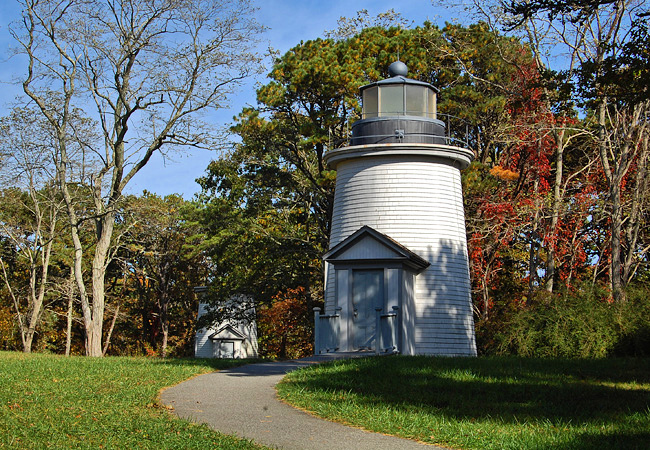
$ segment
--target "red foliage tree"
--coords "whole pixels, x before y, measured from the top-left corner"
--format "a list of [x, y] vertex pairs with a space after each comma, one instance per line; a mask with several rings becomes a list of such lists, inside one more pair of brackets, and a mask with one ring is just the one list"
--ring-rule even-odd
[[258, 336], [260, 347], [260, 354], [267, 357], [284, 359], [289, 358], [299, 358], [313, 354], [313, 333], [311, 313], [308, 309], [307, 293], [305, 287], [299, 287], [295, 289], [289, 289], [274, 296], [271, 305], [262, 307], [258, 312]]

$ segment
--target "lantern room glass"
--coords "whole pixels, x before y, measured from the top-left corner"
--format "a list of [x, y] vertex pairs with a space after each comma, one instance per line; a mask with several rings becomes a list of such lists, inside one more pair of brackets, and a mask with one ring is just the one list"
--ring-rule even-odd
[[393, 86], [381, 86], [379, 90], [379, 116], [387, 116], [404, 115], [404, 98], [403, 85], [397, 85]]
[[394, 84], [392, 85], [382, 85], [369, 87], [363, 90], [363, 118], [366, 119], [379, 117], [406, 116], [426, 117], [436, 119], [436, 96], [434, 90], [427, 86], [422, 85], [404, 84]]
[[429, 118], [436, 119], [437, 115], [437, 110], [436, 97], [435, 93], [432, 89], [428, 89], [428, 101], [427, 110], [428, 114], [427, 115]]
[[378, 116], [378, 87], [374, 86], [363, 91], [363, 118], [370, 118]]
[[427, 116], [427, 93], [428, 89], [424, 87], [415, 85], [405, 85], [406, 93], [406, 115], [417, 116]]

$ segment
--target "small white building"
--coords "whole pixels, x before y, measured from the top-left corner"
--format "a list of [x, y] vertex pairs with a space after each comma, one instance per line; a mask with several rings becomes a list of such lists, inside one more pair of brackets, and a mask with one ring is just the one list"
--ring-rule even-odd
[[406, 78], [407, 68], [398, 61], [389, 68], [390, 78], [362, 87], [363, 117], [353, 125], [350, 146], [328, 150], [325, 156], [326, 163], [337, 172], [329, 251], [325, 255], [325, 311], [315, 310], [315, 353], [362, 351], [388, 353], [474, 356], [476, 351], [460, 170], [468, 166], [474, 157], [470, 149], [454, 146], [445, 136], [445, 123], [437, 119], [435, 88], [430, 84]]
[[[246, 303], [238, 303], [236, 299], [232, 299], [228, 302], [228, 306], [237, 308], [237, 304], [243, 304], [246, 311], [237, 318], [227, 319], [215, 324], [211, 327], [199, 329], [196, 333], [195, 342], [195, 358], [231, 358], [235, 359], [246, 358], [256, 358], [258, 354], [257, 333], [254, 310]], [[207, 303], [199, 302], [198, 317], [205, 315], [208, 311]]]

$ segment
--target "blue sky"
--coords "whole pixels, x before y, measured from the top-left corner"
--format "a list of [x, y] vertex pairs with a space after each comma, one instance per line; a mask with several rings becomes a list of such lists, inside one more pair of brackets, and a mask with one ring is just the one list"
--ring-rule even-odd
[[[323, 36], [324, 31], [336, 29], [339, 17], [355, 17], [358, 10], [365, 9], [373, 17], [392, 8], [417, 25], [427, 20], [442, 26], [447, 21], [461, 21], [449, 10], [432, 6], [431, 0], [404, 0], [397, 2], [389, 0], [256, 0], [259, 10], [257, 16], [259, 22], [269, 28], [264, 37], [265, 41], [263, 48], [269, 45], [283, 53], [300, 42]], [[189, 153], [175, 155], [165, 161], [159, 154], [134, 178], [127, 189], [128, 193], [139, 193], [145, 189], [160, 195], [179, 193], [189, 200], [200, 189], [194, 180], [203, 175], [209, 162], [217, 156], [214, 152], [196, 150]], [[25, 65], [15, 58], [9, 58], [8, 49], [12, 44], [7, 28], [8, 24], [20, 18], [20, 6], [12, 0], [0, 0], [0, 47], [2, 54], [0, 61], [0, 114], [6, 115], [9, 103], [20, 91], [19, 86], [11, 82], [24, 72]], [[226, 126], [245, 105], [255, 105], [255, 83], [265, 83], [264, 75], [251, 81], [232, 99], [230, 108], [213, 113], [209, 121]]]

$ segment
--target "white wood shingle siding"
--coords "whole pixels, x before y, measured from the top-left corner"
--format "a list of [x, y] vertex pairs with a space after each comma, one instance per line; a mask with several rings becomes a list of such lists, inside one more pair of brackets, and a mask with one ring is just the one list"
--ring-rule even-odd
[[[215, 330], [211, 328], [204, 328], [197, 331], [195, 337], [195, 357], [200, 358], [213, 358], [213, 350], [212, 343], [209, 338], [210, 336]], [[199, 303], [198, 312], [198, 318], [204, 315], [207, 313], [206, 304], [204, 303]]]
[[[406, 344], [405, 353], [424, 354], [475, 355], [476, 351], [470, 292], [469, 275], [460, 170], [453, 162], [439, 157], [389, 155], [347, 159], [338, 162], [335, 196], [330, 243], [330, 249], [366, 224], [393, 239], [431, 263], [427, 269], [415, 277], [415, 316], [408, 320], [416, 328], [407, 333], [414, 341]], [[336, 301], [334, 289], [335, 270], [326, 270], [326, 311], [333, 311]]]

